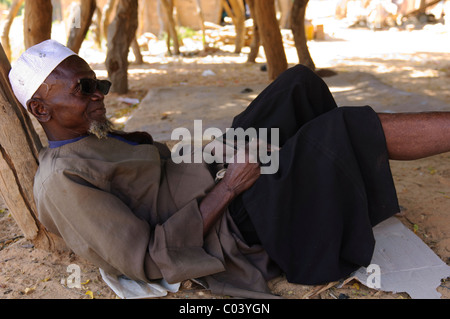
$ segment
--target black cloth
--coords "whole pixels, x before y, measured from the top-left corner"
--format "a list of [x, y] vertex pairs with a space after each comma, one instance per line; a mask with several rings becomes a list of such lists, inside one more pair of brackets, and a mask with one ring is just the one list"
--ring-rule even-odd
[[345, 278], [360, 267], [370, 265], [375, 243], [372, 227], [399, 211], [398, 201], [390, 169], [384, 134], [378, 116], [369, 106], [355, 107], [338, 107], [324, 81], [305, 66], [298, 65], [284, 72], [251, 103], [246, 110], [234, 118], [233, 128], [280, 128], [280, 169], [274, 174], [262, 174], [257, 182], [230, 205], [229, 210], [247, 242], [251, 243], [261, 243], [275, 263], [281, 268], [289, 282], [304, 284], [320, 284]]

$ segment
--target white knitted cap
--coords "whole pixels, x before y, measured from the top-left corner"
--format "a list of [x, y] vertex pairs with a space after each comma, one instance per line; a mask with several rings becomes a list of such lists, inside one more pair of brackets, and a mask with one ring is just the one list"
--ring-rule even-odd
[[14, 63], [9, 74], [9, 79], [14, 93], [20, 103], [26, 108], [26, 102], [30, 99], [52, 71], [65, 59], [72, 55], [76, 55], [76, 53], [58, 42], [50, 39], [35, 45], [27, 49]]

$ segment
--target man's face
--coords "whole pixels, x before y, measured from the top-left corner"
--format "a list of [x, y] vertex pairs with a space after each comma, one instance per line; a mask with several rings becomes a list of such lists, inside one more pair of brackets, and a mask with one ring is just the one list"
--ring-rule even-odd
[[108, 122], [106, 118], [106, 110], [104, 104], [104, 95], [98, 90], [91, 94], [82, 94], [79, 79], [87, 78], [96, 79], [95, 74], [86, 62], [78, 56], [71, 56], [63, 61], [47, 78], [38, 90], [34, 96], [40, 100], [48, 113], [46, 117], [37, 118], [49, 129], [51, 137], [56, 140], [72, 138], [88, 134], [90, 127], [94, 124], [103, 124]]

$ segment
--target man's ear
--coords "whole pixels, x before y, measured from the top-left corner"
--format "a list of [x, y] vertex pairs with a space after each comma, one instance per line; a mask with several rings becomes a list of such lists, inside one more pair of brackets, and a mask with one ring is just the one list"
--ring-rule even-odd
[[49, 110], [40, 98], [31, 98], [27, 103], [27, 107], [29, 111], [30, 112], [34, 115], [39, 122], [47, 122], [50, 120], [51, 116]]

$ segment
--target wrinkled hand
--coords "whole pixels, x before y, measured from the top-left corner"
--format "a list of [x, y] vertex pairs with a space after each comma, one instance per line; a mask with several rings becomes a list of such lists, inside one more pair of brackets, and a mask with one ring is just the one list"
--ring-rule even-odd
[[222, 181], [233, 194], [235, 196], [240, 194], [252, 186], [256, 181], [260, 175], [260, 166], [256, 159], [253, 155], [254, 153], [249, 151], [248, 145], [245, 149], [238, 150], [234, 157], [232, 162], [228, 166], [227, 170], [224, 177]]
[[260, 168], [259, 164], [254, 157], [255, 152], [249, 152], [249, 145], [244, 149], [238, 149], [232, 161], [227, 161], [228, 165], [225, 175], [221, 181], [204, 197], [200, 203], [200, 210], [203, 221], [203, 233], [206, 234], [222, 215], [226, 208], [236, 196], [242, 193], [253, 185], [260, 175]]

